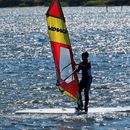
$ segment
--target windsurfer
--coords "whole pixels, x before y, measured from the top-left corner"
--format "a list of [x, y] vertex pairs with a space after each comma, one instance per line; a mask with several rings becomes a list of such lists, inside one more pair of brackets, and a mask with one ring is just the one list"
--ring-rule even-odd
[[82, 62], [80, 62], [78, 66], [77, 71], [78, 73], [81, 69], [82, 73], [82, 77], [81, 80], [79, 84], [78, 98], [77, 105], [79, 105], [75, 108], [78, 110], [83, 110], [83, 105], [82, 96], [81, 94], [84, 89], [85, 102], [84, 109], [86, 113], [88, 110], [89, 96], [89, 92], [92, 81], [91, 68], [91, 64], [88, 60], [89, 55], [88, 52], [84, 52], [83, 54], [82, 52]]

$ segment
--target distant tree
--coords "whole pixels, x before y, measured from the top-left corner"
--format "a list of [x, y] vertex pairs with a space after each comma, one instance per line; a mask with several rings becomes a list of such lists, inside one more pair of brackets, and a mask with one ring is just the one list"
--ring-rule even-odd
[[122, 0], [122, 5], [130, 5], [130, 0]]
[[106, 3], [109, 5], [114, 5], [119, 6], [126, 5], [130, 5], [130, 0], [110, 0]]
[[25, 3], [30, 6], [34, 6], [34, 1], [32, 0], [25, 0]]
[[68, 4], [71, 6], [79, 6], [83, 5], [84, 1], [85, 0], [67, 0]]
[[19, 0], [1, 0], [0, 3], [0, 7], [10, 7], [15, 6], [19, 4]]
[[42, 0], [34, 0], [34, 5], [43, 5], [44, 3], [44, 1]]
[[45, 2], [44, 0], [44, 5], [47, 6], [51, 3], [51, 0], [46, 0]]

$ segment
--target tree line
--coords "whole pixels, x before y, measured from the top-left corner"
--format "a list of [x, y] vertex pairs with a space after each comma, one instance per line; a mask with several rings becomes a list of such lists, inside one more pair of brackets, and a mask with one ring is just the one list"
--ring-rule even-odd
[[[130, 0], [60, 0], [60, 1], [63, 7], [64, 6], [121, 6], [125, 5], [129, 6], [130, 4]], [[0, 0], [0, 7], [12, 7], [21, 6], [19, 7], [28, 6], [48, 6], [50, 4], [51, 0]]]

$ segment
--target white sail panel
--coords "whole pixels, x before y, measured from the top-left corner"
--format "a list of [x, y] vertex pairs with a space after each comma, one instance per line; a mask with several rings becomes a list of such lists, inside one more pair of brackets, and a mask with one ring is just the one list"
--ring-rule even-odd
[[71, 62], [70, 53], [69, 49], [62, 47], [60, 47], [60, 67], [61, 77], [64, 81], [65, 78], [67, 83], [68, 83], [72, 81], [73, 79], [73, 75], [68, 78], [66, 77], [71, 74], [72, 74], [73, 71], [72, 68]]

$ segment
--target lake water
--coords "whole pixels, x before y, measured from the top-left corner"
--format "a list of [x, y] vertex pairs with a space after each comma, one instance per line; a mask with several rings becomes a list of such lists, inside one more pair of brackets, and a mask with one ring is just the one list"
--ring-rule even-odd
[[[130, 130], [130, 113], [126, 112], [122, 113], [100, 114], [76, 115], [62, 114], [46, 115], [48, 114], [40, 115], [16, 115], [14, 111], [27, 108], [37, 108], [74, 107], [77, 105], [69, 99], [70, 98], [61, 94], [55, 85], [56, 81], [55, 67], [53, 61], [47, 31], [47, 27], [45, 15], [47, 8], [45, 7], [35, 7], [31, 8], [1, 8], [0, 11], [0, 130], [74, 130]], [[91, 87], [89, 107], [107, 107], [130, 106], [130, 7], [123, 7], [122, 12], [120, 7], [112, 7], [107, 9], [110, 11], [106, 12], [106, 7], [71, 7], [73, 8], [64, 7], [63, 10], [66, 18], [66, 22], [69, 32], [74, 54], [74, 58], [76, 62], [80, 62], [81, 58], [81, 53], [87, 50], [90, 54], [90, 59], [92, 64], [93, 82]], [[38, 42], [40, 37], [44, 42]]]

